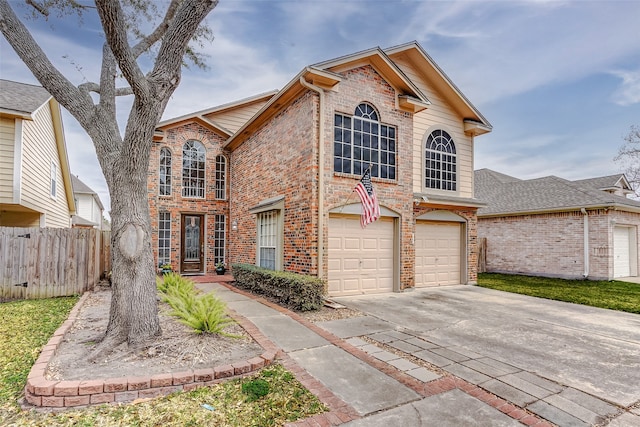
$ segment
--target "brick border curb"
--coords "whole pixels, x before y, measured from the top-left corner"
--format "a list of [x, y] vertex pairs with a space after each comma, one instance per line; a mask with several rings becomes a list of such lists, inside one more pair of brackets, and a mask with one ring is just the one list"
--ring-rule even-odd
[[42, 350], [28, 376], [25, 388], [25, 394], [22, 404], [23, 409], [44, 408], [48, 410], [58, 410], [83, 407], [107, 403], [120, 403], [131, 402], [140, 398], [152, 398], [167, 395], [177, 391], [190, 391], [199, 387], [213, 385], [231, 379], [245, 376], [273, 363], [282, 351], [261, 333], [252, 323], [229, 308], [228, 315], [236, 320], [263, 349], [263, 353], [251, 359], [209, 368], [195, 369], [172, 373], [156, 374], [150, 376], [111, 378], [92, 380], [46, 380], [45, 373], [48, 365], [66, 334], [77, 319], [80, 310], [91, 292], [86, 292], [70, 312], [68, 318], [54, 333]]

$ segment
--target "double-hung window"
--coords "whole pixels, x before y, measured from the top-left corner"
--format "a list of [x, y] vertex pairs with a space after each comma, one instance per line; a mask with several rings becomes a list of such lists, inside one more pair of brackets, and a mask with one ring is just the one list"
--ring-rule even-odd
[[258, 214], [258, 265], [268, 269], [275, 270], [277, 266], [278, 232], [278, 210], [272, 210], [264, 212]]
[[205, 198], [205, 148], [201, 142], [193, 140], [188, 140], [183, 146], [182, 184], [182, 196], [190, 198]]
[[57, 198], [56, 197], [57, 191], [57, 167], [56, 163], [52, 161], [50, 167], [50, 197], [53, 199]]
[[221, 155], [216, 156], [215, 179], [215, 198], [219, 200], [226, 200], [226, 187], [227, 165], [226, 158]]
[[159, 194], [163, 196], [167, 196], [171, 194], [171, 152], [168, 148], [162, 148], [160, 151], [159, 174]]
[[226, 235], [226, 215], [215, 214], [214, 219], [214, 264], [222, 263], [226, 263], [225, 251]]
[[354, 116], [336, 113], [334, 119], [334, 171], [340, 173], [361, 175], [371, 166], [371, 177], [395, 180], [397, 175], [396, 154], [396, 128], [392, 126], [383, 124], [379, 121], [378, 114], [371, 104], [362, 103], [355, 109]]
[[457, 161], [455, 144], [452, 138], [446, 131], [438, 129], [430, 133], [425, 142], [425, 179], [424, 183], [425, 189], [433, 189], [451, 191], [457, 191]]
[[169, 212], [159, 212], [158, 233], [158, 261], [160, 265], [164, 264], [168, 264], [171, 262], [170, 251], [170, 245], [171, 241], [170, 237], [171, 231], [171, 216]]

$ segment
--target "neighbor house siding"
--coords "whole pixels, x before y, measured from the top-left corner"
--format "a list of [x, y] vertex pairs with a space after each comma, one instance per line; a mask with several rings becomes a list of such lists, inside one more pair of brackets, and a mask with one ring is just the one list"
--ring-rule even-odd
[[[23, 132], [23, 163], [22, 186], [22, 204], [35, 210], [46, 213], [44, 226], [51, 227], [70, 227], [70, 214], [63, 181], [62, 170], [53, 125], [50, 104], [46, 103], [33, 114], [34, 121], [24, 121]], [[56, 195], [55, 199], [51, 197], [50, 188], [50, 174], [52, 161], [56, 166], [57, 175], [56, 180]]]
[[231, 158], [231, 185], [233, 189], [233, 196], [230, 201], [230, 213], [232, 220], [237, 220], [238, 230], [229, 232], [231, 248], [231, 262], [256, 263], [256, 216], [248, 210], [266, 199], [284, 196], [284, 231], [283, 248], [279, 248], [282, 255], [282, 265], [284, 270], [313, 275], [317, 274], [317, 162], [317, 97], [310, 92], [294, 101], [253, 134], [234, 151]]
[[14, 203], [13, 193], [14, 179], [14, 164], [15, 142], [15, 127], [16, 129], [15, 119], [11, 118], [0, 118], [0, 203]]
[[[584, 216], [580, 211], [493, 218], [478, 218], [479, 237], [487, 238], [487, 271], [537, 275], [577, 279], [583, 277], [585, 271], [584, 254]], [[612, 262], [612, 243], [609, 238], [610, 216], [604, 211], [589, 211], [589, 279], [609, 279], [608, 264]]]
[[215, 123], [232, 132], [235, 132], [239, 129], [265, 105], [266, 101], [241, 106], [228, 111], [216, 112], [205, 116], [206, 118], [211, 120]]
[[464, 133], [463, 117], [451, 108], [447, 100], [435, 89], [434, 85], [424, 79], [420, 72], [416, 70], [412, 64], [402, 58], [394, 58], [394, 61], [428, 98], [431, 103], [427, 109], [415, 114], [414, 119], [413, 148], [415, 161], [413, 165], [413, 191], [419, 193], [424, 192], [424, 159], [424, 142], [428, 132], [433, 128], [440, 127], [450, 133], [455, 142], [458, 170], [458, 187], [457, 196], [468, 198], [473, 198], [473, 139]]

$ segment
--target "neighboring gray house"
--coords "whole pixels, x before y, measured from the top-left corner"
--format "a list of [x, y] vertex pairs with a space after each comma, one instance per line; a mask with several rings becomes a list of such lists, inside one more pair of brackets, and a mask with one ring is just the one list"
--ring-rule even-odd
[[475, 170], [475, 196], [487, 206], [478, 210], [478, 239], [486, 238], [486, 271], [569, 278], [586, 278], [596, 280], [608, 280], [621, 277], [638, 276], [640, 234], [640, 202], [624, 197], [633, 191], [623, 174], [575, 181], [571, 181], [553, 176], [523, 180], [488, 169]]
[[104, 207], [97, 193], [80, 180], [77, 176], [71, 175], [72, 182], [77, 214], [72, 217], [72, 227], [85, 227], [103, 229], [103, 215]]

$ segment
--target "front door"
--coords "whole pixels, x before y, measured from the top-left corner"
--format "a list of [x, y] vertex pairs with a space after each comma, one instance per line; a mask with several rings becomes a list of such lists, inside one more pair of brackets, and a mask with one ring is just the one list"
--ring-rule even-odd
[[204, 272], [204, 215], [190, 215], [186, 214], [182, 215], [181, 238], [182, 255], [181, 258], [181, 272], [186, 274], [193, 273], [200, 273]]

